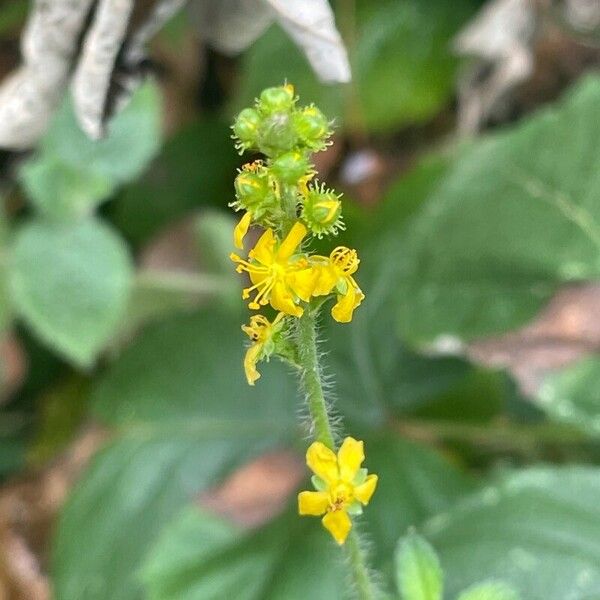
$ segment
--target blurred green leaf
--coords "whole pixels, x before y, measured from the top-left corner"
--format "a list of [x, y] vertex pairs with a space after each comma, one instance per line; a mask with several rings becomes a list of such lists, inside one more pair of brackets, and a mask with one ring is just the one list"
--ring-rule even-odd
[[20, 174], [26, 191], [36, 206], [44, 215], [61, 220], [78, 218], [90, 214], [98, 203], [108, 197], [116, 186], [136, 178], [146, 167], [157, 151], [160, 143], [160, 115], [161, 105], [157, 85], [148, 82], [136, 92], [127, 106], [110, 123], [107, 138], [99, 141], [92, 141], [82, 132], [76, 120], [70, 99], [66, 100], [41, 143], [38, 153], [24, 163]]
[[29, 5], [19, 0], [8, 0], [4, 2], [0, 8], [0, 35], [4, 36], [8, 34], [12, 31], [23, 25], [26, 19], [29, 7]]
[[398, 280], [401, 261], [401, 241], [407, 233], [406, 227], [411, 218], [438, 183], [448, 166], [448, 158], [434, 155], [428, 157], [390, 189], [379, 209], [373, 213], [353, 216], [348, 230], [354, 232], [351, 239], [344, 238], [343, 243], [359, 248], [361, 263], [356, 278], [367, 297], [356, 311], [351, 325], [341, 325], [332, 321], [327, 313], [324, 317], [325, 336], [333, 351], [323, 360], [336, 374], [335, 388], [338, 404], [353, 425], [382, 423], [388, 412], [407, 413], [420, 409], [460, 383], [472, 369], [466, 362], [456, 358], [419, 356], [400, 342], [395, 334], [399, 296], [397, 288], [389, 283]]
[[17, 233], [12, 252], [10, 271], [11, 290], [15, 307], [26, 322], [45, 343], [78, 365], [88, 367], [113, 334], [126, 308], [132, 276], [132, 267], [126, 247], [112, 229], [94, 218], [71, 225], [33, 221], [26, 225]]
[[501, 332], [518, 326], [531, 319], [562, 283], [597, 278], [600, 274], [600, 236], [598, 191], [600, 183], [600, 122], [597, 117], [597, 107], [600, 100], [600, 77], [589, 77], [557, 106], [541, 112], [509, 131], [472, 145], [455, 164], [413, 223], [410, 236], [402, 250], [402, 264], [398, 296], [401, 333], [413, 343], [430, 342], [435, 339], [467, 339]]
[[435, 451], [415, 443], [406, 441], [393, 434], [372, 435], [365, 438], [366, 464], [370, 471], [379, 475], [378, 489], [365, 512], [365, 527], [374, 542], [373, 553], [374, 563], [393, 569], [392, 560], [399, 538], [406, 533], [407, 528], [420, 525], [431, 516], [447, 510], [474, 488], [474, 482], [457, 467], [451, 464]]
[[31, 440], [28, 452], [28, 461], [30, 465], [43, 465], [55, 457], [57, 453], [64, 449], [74, 437], [80, 426], [88, 408], [87, 398], [89, 386], [87, 381], [78, 377], [71, 377], [44, 392], [38, 399], [38, 421], [34, 438]]
[[301, 600], [307, 598], [341, 599], [347, 582], [341, 563], [336, 555], [340, 552], [312, 523], [291, 511], [264, 528], [256, 531], [245, 532], [216, 518], [195, 510], [189, 510], [166, 529], [143, 568], [142, 574], [151, 600], [218, 600], [229, 597], [239, 600]]
[[600, 361], [596, 355], [582, 360], [557, 372], [548, 375], [537, 393], [537, 405], [542, 409], [554, 420], [572, 424], [597, 437], [600, 433]]
[[573, 467], [555, 468], [547, 467], [527, 470], [507, 475], [496, 484], [487, 487], [448, 511], [442, 512], [428, 523], [423, 530], [438, 552], [445, 571], [446, 587], [450, 595], [455, 595], [465, 587], [488, 577], [505, 581], [524, 593], [527, 600], [564, 600], [568, 598], [596, 598], [600, 593], [600, 507], [597, 501], [600, 490], [600, 471], [595, 468]]
[[512, 588], [503, 582], [493, 581], [475, 585], [461, 593], [457, 600], [520, 600], [521, 596]]
[[97, 204], [111, 194], [115, 184], [113, 180], [104, 174], [96, 173], [90, 170], [84, 170], [77, 166], [72, 166], [59, 159], [51, 157], [45, 157], [37, 159], [32, 159], [23, 165], [20, 173], [26, 194], [35, 204], [41, 213], [61, 221], [66, 221], [72, 218], [82, 217], [91, 213]]
[[[434, 116], [449, 100], [453, 94], [456, 63], [449, 46], [452, 36], [476, 8], [477, 2], [470, 0], [460, 0], [450, 3], [440, 0], [423, 3], [416, 0], [358, 0], [353, 20], [357, 26], [356, 45], [350, 47], [350, 56], [358, 99], [357, 109], [370, 130], [379, 131], [425, 121]], [[263, 88], [280, 84], [286, 79], [295, 85], [304, 102], [314, 101], [325, 113], [339, 122], [345, 114], [343, 104], [350, 91], [342, 86], [324, 86], [319, 83], [301, 53], [280, 29], [274, 27], [255, 43], [246, 55], [239, 89], [232, 108], [237, 111], [250, 104]], [[348, 17], [339, 9], [338, 21], [343, 33]]]
[[233, 197], [233, 182], [236, 166], [241, 162], [234, 149], [228, 124], [216, 119], [206, 119], [187, 126], [167, 142], [152, 168], [142, 179], [128, 186], [114, 206], [114, 221], [125, 234], [136, 243], [140, 243], [183, 214], [198, 206], [217, 206], [225, 208]]
[[239, 317], [227, 313], [210, 312], [183, 316], [148, 328], [114, 365], [99, 383], [93, 394], [96, 412], [104, 422], [116, 428], [117, 437], [94, 461], [70, 499], [62, 515], [54, 551], [54, 570], [57, 595], [63, 600], [132, 600], [142, 595], [137, 576], [138, 567], [164, 525], [201, 490], [217, 483], [233, 469], [269, 447], [294, 438], [297, 404], [294, 381], [275, 360], [262, 368], [264, 376], [254, 389], [247, 386], [242, 370], [243, 343]]
[[403, 600], [441, 600], [443, 587], [443, 573], [436, 552], [427, 541], [416, 533], [412, 532], [399, 541], [395, 556], [396, 566], [396, 576], [397, 586]]
[[24, 467], [27, 447], [26, 439], [22, 436], [17, 434], [11, 435], [0, 435], [0, 479]]
[[6, 329], [11, 319], [11, 311], [10, 296], [8, 286], [8, 252], [7, 254], [8, 232], [6, 226], [4, 214], [4, 208], [0, 203], [0, 334]]
[[[336, 547], [318, 519], [299, 518], [293, 501], [292, 509], [262, 529], [245, 533], [212, 517], [189, 511], [173, 523], [155, 546], [142, 573], [152, 600], [172, 600], [225, 598], [232, 594], [237, 598], [251, 600], [299, 600], [305, 598], [344, 598], [346, 586]], [[393, 553], [399, 533], [440, 510], [445, 510], [470, 489], [471, 485], [460, 473], [432, 451], [390, 436], [374, 436], [366, 442], [367, 464], [370, 471], [379, 473], [379, 488], [366, 511], [365, 524], [374, 543], [374, 563], [385, 564]]]

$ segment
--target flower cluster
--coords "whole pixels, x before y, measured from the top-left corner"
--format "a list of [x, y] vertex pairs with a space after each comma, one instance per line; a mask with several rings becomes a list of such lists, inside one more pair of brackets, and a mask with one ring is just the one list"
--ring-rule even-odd
[[264, 90], [252, 108], [244, 109], [236, 118], [233, 129], [236, 146], [240, 151], [261, 152], [266, 158], [243, 165], [235, 179], [235, 200], [229, 205], [243, 214], [234, 231], [234, 245], [242, 251], [245, 237], [251, 225], [259, 225], [264, 231], [245, 259], [236, 253], [229, 255], [240, 273], [247, 274], [250, 284], [243, 291], [243, 298], [249, 300], [249, 309], [256, 310], [269, 306], [279, 313], [272, 323], [265, 316], [253, 317], [250, 325], [243, 328], [253, 341], [245, 357], [245, 369], [248, 382], [252, 386], [259, 376], [255, 363], [280, 353], [278, 339], [283, 343], [285, 330], [291, 326], [285, 321], [301, 317], [304, 311], [314, 306], [319, 306], [330, 297], [336, 299], [330, 313], [337, 322], [349, 322], [364, 296], [354, 277], [359, 265], [359, 259], [355, 250], [342, 246], [335, 247], [328, 256], [312, 254], [305, 247], [311, 237], [335, 236], [343, 228], [341, 196], [314, 179], [316, 174], [311, 158], [313, 153], [323, 150], [329, 145], [332, 132], [331, 125], [315, 105], [298, 106], [293, 86], [285, 85]]

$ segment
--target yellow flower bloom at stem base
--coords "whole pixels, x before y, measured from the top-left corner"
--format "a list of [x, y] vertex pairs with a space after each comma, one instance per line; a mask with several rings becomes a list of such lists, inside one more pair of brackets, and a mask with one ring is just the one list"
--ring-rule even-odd
[[264, 358], [268, 358], [273, 350], [273, 335], [279, 331], [282, 325], [283, 313], [279, 313], [272, 323], [262, 315], [255, 315], [251, 317], [249, 325], [243, 325], [242, 329], [248, 336], [252, 342], [251, 346], [247, 349], [244, 360], [244, 368], [248, 384], [252, 386], [261, 376], [256, 367], [257, 362]]
[[354, 311], [361, 303], [364, 298], [364, 294], [353, 277], [354, 273], [358, 270], [359, 260], [356, 251], [340, 245], [332, 251], [329, 257], [319, 256], [311, 256], [311, 263], [319, 274], [313, 292], [314, 296], [328, 295], [335, 290], [337, 297], [337, 303], [333, 306], [331, 313], [334, 319], [339, 322], [346, 323], [351, 321]]
[[339, 545], [343, 545], [353, 525], [349, 514], [361, 514], [363, 505], [368, 504], [376, 488], [378, 477], [374, 474], [367, 475], [367, 470], [360, 467], [364, 459], [363, 442], [347, 436], [342, 444], [337, 454], [320, 442], [315, 442], [308, 448], [306, 456], [307, 464], [315, 474], [312, 480], [317, 491], [302, 491], [298, 496], [299, 515], [323, 516], [322, 523]]
[[309, 302], [314, 286], [315, 274], [305, 257], [295, 255], [297, 249], [307, 233], [306, 227], [301, 222], [296, 222], [284, 240], [279, 243], [272, 229], [267, 229], [250, 252], [248, 262], [233, 253], [229, 257], [238, 264], [237, 272], [247, 272], [253, 285], [243, 290], [242, 297], [247, 300], [252, 292], [257, 291], [254, 299], [249, 303], [249, 307], [255, 310], [270, 303], [274, 309], [299, 318], [303, 313], [303, 309], [298, 304], [299, 300]]

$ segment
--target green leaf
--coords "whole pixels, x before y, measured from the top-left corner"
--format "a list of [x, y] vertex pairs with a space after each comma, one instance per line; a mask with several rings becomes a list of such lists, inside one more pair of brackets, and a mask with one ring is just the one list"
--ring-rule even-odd
[[600, 493], [600, 470], [595, 468], [575, 467], [554, 468], [548, 467], [527, 470], [511, 474], [432, 519], [423, 530], [436, 549], [444, 566], [447, 591], [451, 596], [486, 577], [505, 581], [524, 594], [527, 600], [564, 600], [568, 598], [594, 598], [600, 595], [600, 506], [597, 500]]
[[502, 582], [498, 581], [479, 583], [473, 586], [461, 593], [457, 600], [520, 600], [521, 596], [513, 588]]
[[71, 497], [62, 514], [54, 549], [53, 568], [57, 596], [64, 600], [133, 600], [142, 596], [137, 574], [142, 559], [149, 551], [161, 529], [200, 491], [218, 483], [233, 469], [284, 440], [293, 439], [297, 402], [294, 381], [275, 360], [261, 368], [264, 375], [254, 389], [248, 386], [243, 375], [242, 360], [244, 350], [239, 317], [227, 313], [210, 312], [184, 316], [149, 327], [109, 370], [94, 390], [92, 399], [97, 416], [117, 430], [115, 441], [98, 455]]
[[160, 102], [158, 89], [154, 83], [147, 83], [136, 92], [129, 103], [110, 123], [106, 140], [92, 141], [81, 131], [74, 114], [71, 101], [67, 99], [42, 141], [38, 153], [23, 165], [20, 175], [27, 193], [38, 210], [47, 216], [61, 220], [76, 219], [91, 213], [99, 202], [111, 195], [116, 186], [135, 178], [144, 170], [157, 151], [160, 143]]
[[[386, 131], [390, 128], [426, 121], [436, 114], [453, 95], [456, 61], [449, 49], [450, 40], [460, 26], [476, 8], [477, 3], [470, 0], [460, 0], [450, 3], [443, 0], [435, 0], [425, 4], [416, 0], [359, 0], [356, 4], [355, 22], [357, 27], [356, 43], [350, 54], [357, 96], [356, 108], [371, 131]], [[339, 122], [344, 114], [344, 100], [348, 91], [342, 86], [324, 86], [319, 83], [302, 54], [279, 28], [271, 28], [250, 50], [246, 56], [239, 90], [232, 107], [237, 111], [250, 104], [263, 88], [280, 84], [286, 79], [294, 84], [303, 102], [314, 101], [325, 113]], [[338, 13], [338, 20], [343, 28], [343, 17]]]
[[572, 424], [587, 432], [591, 435], [598, 436], [600, 432], [600, 362], [596, 355], [582, 360], [557, 372], [548, 375], [537, 394], [537, 405], [541, 408], [554, 420]]
[[219, 600], [228, 596], [240, 600], [299, 600], [305, 598], [343, 598], [346, 581], [344, 571], [337, 555], [339, 551], [321, 530], [307, 519], [302, 519], [291, 511], [268, 526], [253, 532], [244, 532], [216, 518], [195, 510], [188, 510], [167, 529], [156, 545], [142, 571], [142, 575], [150, 600]]
[[449, 172], [415, 220], [401, 253], [403, 262], [398, 288], [401, 334], [413, 343], [430, 342], [441, 337], [465, 339], [502, 332], [528, 322], [563, 283], [597, 278], [600, 274], [600, 206], [598, 191], [600, 184], [600, 122], [597, 117], [597, 107], [600, 100], [600, 77], [588, 77], [557, 106], [540, 112], [511, 130], [470, 146]]
[[105, 175], [84, 170], [79, 167], [69, 165], [59, 159], [52, 157], [46, 157], [38, 160], [34, 159], [27, 162], [22, 166], [20, 174], [27, 196], [34, 202], [38, 210], [46, 216], [64, 221], [74, 218], [83, 217], [91, 213], [97, 204], [112, 193], [114, 186], [113, 180]]
[[85, 367], [89, 366], [113, 334], [126, 308], [132, 275], [132, 268], [127, 249], [120, 238], [106, 225], [94, 218], [73, 225], [39, 222], [32, 222], [24, 226], [17, 234], [14, 244], [10, 274], [11, 291], [16, 308], [25, 321], [44, 342], [75, 363]]
[[10, 322], [12, 313], [8, 283], [8, 273], [7, 264], [8, 260], [7, 249], [7, 230], [4, 218], [3, 206], [0, 205], [0, 333], [4, 331], [8, 326]]
[[429, 543], [416, 533], [412, 532], [399, 542], [396, 552], [396, 576], [397, 586], [403, 600], [441, 600], [443, 591], [443, 573], [436, 553]]
[[340, 243], [358, 248], [361, 262], [356, 278], [366, 297], [361, 306], [356, 310], [351, 325], [341, 325], [332, 321], [329, 316], [330, 304], [325, 306], [325, 336], [333, 351], [323, 360], [336, 374], [336, 395], [340, 408], [353, 425], [382, 423], [386, 418], [389, 411], [400, 413], [414, 412], [461, 382], [471, 369], [464, 361], [454, 358], [428, 358], [420, 356], [401, 343], [394, 334], [400, 295], [396, 287], [389, 283], [398, 280], [401, 261], [400, 242], [412, 217], [438, 183], [448, 166], [448, 158], [434, 155], [427, 157], [413, 170], [393, 185], [377, 213], [354, 215], [347, 229], [354, 234], [351, 239], [343, 238]]
[[406, 533], [407, 528], [420, 525], [431, 516], [447, 510], [459, 500], [474, 489], [473, 481], [433, 450], [389, 434], [365, 437], [365, 465], [371, 472], [379, 475], [378, 487], [372, 500], [365, 509], [365, 526], [374, 542], [373, 557], [376, 564], [389, 566], [399, 538]]
[[114, 206], [114, 220], [121, 230], [136, 243], [143, 241], [171, 222], [195, 207], [207, 205], [225, 207], [233, 198], [233, 182], [236, 166], [241, 162], [233, 146], [229, 124], [217, 119], [207, 119], [190, 124], [167, 142], [152, 168], [142, 179], [128, 186]]

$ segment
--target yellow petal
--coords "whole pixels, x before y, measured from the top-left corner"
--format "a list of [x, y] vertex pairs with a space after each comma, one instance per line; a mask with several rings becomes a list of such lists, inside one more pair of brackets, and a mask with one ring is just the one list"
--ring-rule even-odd
[[309, 468], [318, 476], [328, 484], [331, 484], [338, 480], [339, 474], [336, 454], [321, 442], [314, 442], [309, 447], [306, 454], [306, 461]]
[[350, 518], [346, 512], [342, 510], [332, 512], [328, 512], [323, 518], [322, 523], [324, 526], [330, 533], [338, 544], [343, 545], [352, 527], [352, 523]]
[[305, 515], [320, 516], [326, 512], [328, 505], [328, 495], [326, 492], [316, 491], [304, 491], [299, 493], [298, 498], [298, 510], [300, 515]]
[[338, 452], [338, 461], [341, 479], [347, 482], [352, 482], [365, 457], [364, 454], [364, 446], [362, 441], [358, 441], [351, 437], [346, 437]]
[[[337, 284], [340, 278], [335, 268], [331, 264], [319, 265], [315, 266], [318, 276], [313, 293], [314, 296], [328, 295]], [[324, 258], [323, 256], [318, 258]]]
[[277, 281], [272, 290], [270, 296], [270, 302], [272, 307], [276, 310], [294, 316], [300, 317], [303, 313], [303, 309], [296, 304], [290, 292], [283, 281]]
[[278, 260], [285, 261], [289, 259], [294, 253], [307, 233], [307, 228], [299, 221], [294, 224], [286, 237], [282, 242], [277, 253]]
[[313, 293], [319, 274], [315, 269], [310, 268], [290, 273], [286, 277], [286, 281], [295, 294], [297, 296], [305, 302], [309, 301]]
[[244, 369], [248, 384], [253, 386], [256, 380], [260, 378], [260, 374], [256, 368], [256, 364], [260, 356], [262, 349], [262, 344], [252, 344], [247, 350], [244, 359]]
[[344, 323], [350, 322], [352, 319], [354, 309], [358, 307], [364, 298], [364, 295], [361, 290], [353, 285], [349, 280], [346, 293], [342, 295], [338, 295], [338, 301], [331, 310], [331, 313], [334, 319], [339, 322]]
[[274, 249], [276, 241], [273, 231], [271, 229], [267, 229], [258, 240], [254, 248], [249, 253], [249, 257], [254, 258], [262, 264], [267, 266], [272, 264], [274, 261]]
[[251, 222], [252, 216], [250, 212], [246, 212], [241, 219], [234, 229], [234, 242], [235, 246], [239, 249], [243, 249], [243, 239], [247, 232]]
[[364, 505], [368, 504], [376, 488], [378, 480], [378, 476], [374, 474], [369, 474], [364, 483], [354, 488], [354, 497], [358, 500]]

